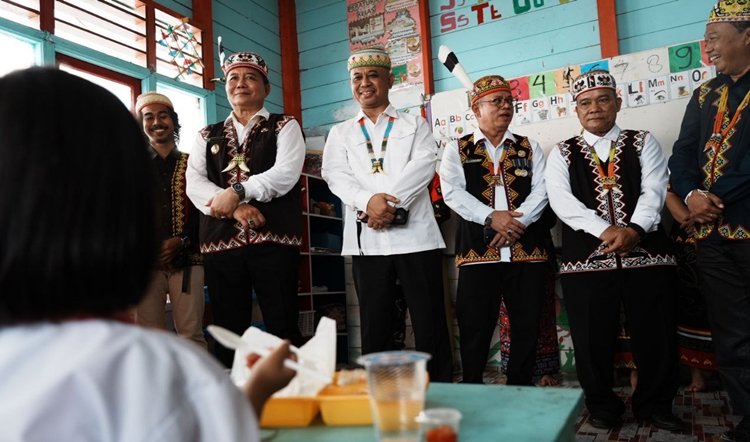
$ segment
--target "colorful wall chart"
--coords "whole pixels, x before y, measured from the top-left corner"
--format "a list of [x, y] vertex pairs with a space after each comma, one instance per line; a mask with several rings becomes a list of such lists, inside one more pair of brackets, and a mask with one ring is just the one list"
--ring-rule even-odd
[[394, 86], [403, 85], [417, 85], [423, 83], [422, 51], [422, 40], [419, 33], [420, 23], [418, 0], [347, 0], [347, 15], [350, 51], [373, 46], [380, 46], [385, 48], [392, 60], [392, 72], [395, 78]]
[[[516, 101], [514, 105], [515, 114], [513, 122], [514, 126], [564, 118], [576, 118], [575, 105], [569, 91], [569, 85], [576, 76], [594, 69], [608, 69], [617, 81], [618, 96], [622, 99], [622, 108], [645, 106], [689, 97], [694, 89], [715, 75], [715, 68], [708, 62], [703, 41], [695, 41], [676, 45], [623, 55], [579, 65], [572, 65], [550, 71], [509, 79]], [[448, 106], [441, 104], [437, 110], [432, 102], [431, 109], [433, 132], [438, 139], [453, 138], [474, 130], [476, 124], [466, 98], [464, 89], [450, 92], [441, 100], [451, 102]]]

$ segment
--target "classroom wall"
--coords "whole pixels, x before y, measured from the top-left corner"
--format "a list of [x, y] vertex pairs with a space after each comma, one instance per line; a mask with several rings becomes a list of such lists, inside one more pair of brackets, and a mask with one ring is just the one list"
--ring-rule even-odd
[[[217, 39], [221, 35], [226, 55], [240, 51], [251, 51], [259, 53], [268, 64], [271, 92], [266, 101], [266, 106], [269, 111], [278, 113], [283, 112], [283, 94], [281, 66], [278, 7], [278, 0], [212, 0], [213, 24], [214, 69], [215, 77], [223, 76], [219, 62]], [[214, 113], [216, 121], [224, 120], [231, 112], [231, 108], [227, 100], [223, 82], [216, 82], [215, 95], [216, 108]], [[156, 0], [161, 5], [192, 18], [192, 0]]]
[[706, 20], [710, 10], [715, 4], [715, 0], [619, 0], [615, 2], [619, 37], [620, 53], [624, 54], [701, 39], [704, 33]]
[[[278, 113], [283, 111], [283, 96], [279, 31], [278, 0], [213, 0], [212, 4], [213, 12], [213, 21], [214, 45], [218, 36], [222, 37], [224, 47], [227, 56], [234, 52], [243, 51], [251, 51], [259, 53], [265, 60], [269, 68], [269, 78], [271, 85], [271, 92], [266, 101], [266, 106], [269, 111]], [[231, 108], [227, 100], [223, 83], [216, 83], [216, 92], [217, 120], [223, 120], [230, 114]], [[219, 54], [216, 46], [214, 46], [215, 66], [215, 73], [217, 77], [223, 75], [219, 63]]]
[[[472, 78], [491, 73], [512, 77], [555, 69], [570, 64], [586, 63], [601, 58], [597, 0], [489, 0], [486, 7], [478, 7], [478, 2], [468, 0], [430, 0], [429, 5], [432, 34], [433, 70], [436, 92], [459, 88], [459, 84], [436, 58], [439, 46], [443, 43], [453, 49]], [[306, 129], [321, 126], [324, 130], [356, 113], [356, 106], [352, 103], [346, 68], [348, 49], [346, 14], [346, 0], [296, 0], [300, 59], [303, 119]], [[620, 53], [625, 54], [700, 39], [703, 35], [706, 17], [715, 0], [617, 0], [616, 5]]]

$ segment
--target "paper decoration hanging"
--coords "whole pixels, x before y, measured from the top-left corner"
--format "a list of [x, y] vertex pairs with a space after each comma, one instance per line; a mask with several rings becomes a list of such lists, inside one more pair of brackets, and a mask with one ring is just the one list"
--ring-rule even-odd
[[167, 25], [166, 29], [161, 29], [161, 38], [157, 43], [167, 49], [170, 63], [176, 67], [177, 71], [176, 79], [183, 79], [183, 77], [192, 75], [198, 71], [198, 67], [203, 68], [202, 58], [198, 49], [200, 44], [188, 23], [189, 19], [185, 17], [180, 20], [180, 24], [175, 26], [171, 25]]

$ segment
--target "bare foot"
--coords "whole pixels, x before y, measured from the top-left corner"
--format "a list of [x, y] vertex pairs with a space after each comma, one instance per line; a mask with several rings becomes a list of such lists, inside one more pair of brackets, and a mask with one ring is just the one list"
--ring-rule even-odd
[[547, 374], [542, 376], [539, 382], [540, 387], [541, 386], [559, 386], [560, 384], [559, 380], [556, 377], [552, 375]]

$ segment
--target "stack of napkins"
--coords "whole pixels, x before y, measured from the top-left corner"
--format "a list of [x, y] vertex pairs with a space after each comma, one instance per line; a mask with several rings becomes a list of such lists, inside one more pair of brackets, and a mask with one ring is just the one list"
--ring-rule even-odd
[[[336, 351], [336, 321], [326, 317], [322, 317], [319, 322], [314, 336], [307, 343], [300, 347], [297, 356], [297, 363], [318, 372], [332, 379], [335, 371]], [[303, 372], [297, 374], [286, 387], [274, 394], [274, 397], [316, 396], [327, 383], [313, 377], [307, 376]], [[249, 327], [242, 336], [242, 340], [251, 346], [272, 349], [277, 347], [281, 342], [280, 338], [254, 327]], [[243, 386], [252, 375], [252, 370], [246, 367], [246, 358], [250, 351], [244, 347], [236, 350], [230, 377], [237, 386]]]

